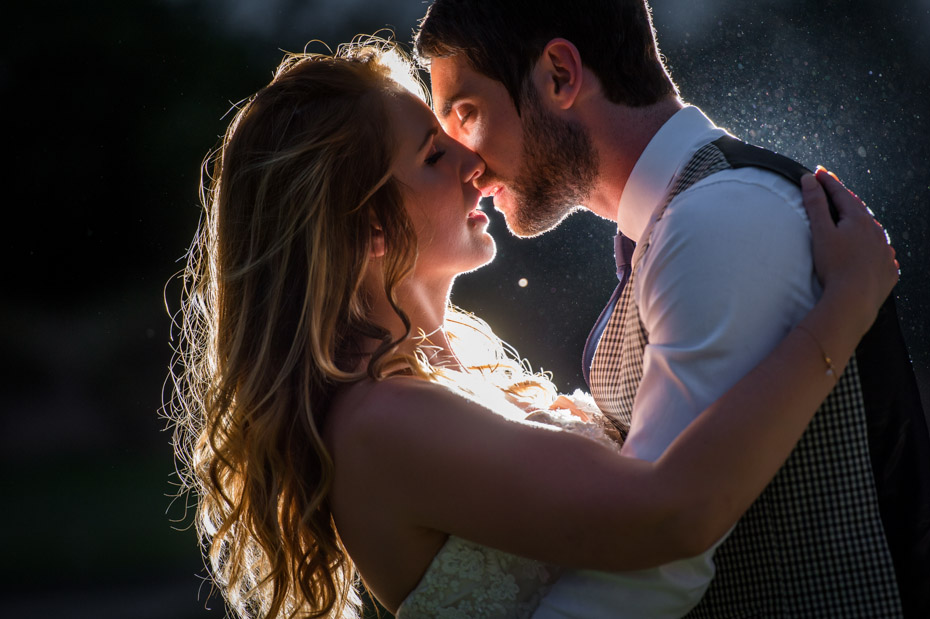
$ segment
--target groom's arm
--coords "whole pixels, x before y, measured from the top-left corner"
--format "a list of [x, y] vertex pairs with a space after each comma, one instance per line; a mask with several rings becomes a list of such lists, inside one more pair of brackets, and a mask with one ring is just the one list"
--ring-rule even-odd
[[716, 173], [675, 198], [654, 228], [649, 248], [637, 266], [634, 294], [649, 341], [644, 354], [643, 378], [635, 400], [631, 430], [623, 452], [651, 461], [659, 457], [671, 441], [703, 410], [764, 358], [815, 302], [819, 291], [812, 269], [809, 231], [798, 188], [781, 178], [757, 169]]

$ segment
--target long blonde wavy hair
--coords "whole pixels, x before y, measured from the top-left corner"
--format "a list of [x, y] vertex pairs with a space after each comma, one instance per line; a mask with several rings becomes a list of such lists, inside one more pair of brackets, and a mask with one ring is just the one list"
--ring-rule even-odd
[[[397, 285], [411, 272], [416, 260], [416, 239], [391, 170], [395, 146], [384, 97], [414, 75], [410, 63], [390, 44], [368, 39], [365, 45], [342, 46], [335, 55], [291, 54], [284, 58], [271, 81], [237, 111], [217, 152], [205, 164], [204, 214], [187, 259], [173, 375], [174, 392], [166, 409], [174, 427], [174, 445], [184, 493], [192, 491], [197, 500], [196, 522], [211, 575], [232, 609], [242, 617], [357, 616], [356, 572], [338, 536], [327, 500], [333, 477], [333, 462], [321, 437], [331, 398], [340, 384], [383, 377], [386, 367], [401, 360], [422, 378], [436, 379], [442, 372], [430, 367], [424, 354], [399, 360], [397, 344], [411, 336], [409, 319], [396, 301]], [[532, 375], [479, 320], [449, 306], [447, 324], [459, 341], [483, 342], [469, 363], [510, 392], [553, 391], [544, 377]], [[367, 317], [368, 301], [360, 285], [369, 260], [373, 221], [383, 229], [386, 251], [382, 263], [385, 293], [408, 330], [398, 341]], [[381, 341], [368, 364], [360, 363], [363, 337]], [[398, 58], [407, 74], [397, 79]]]

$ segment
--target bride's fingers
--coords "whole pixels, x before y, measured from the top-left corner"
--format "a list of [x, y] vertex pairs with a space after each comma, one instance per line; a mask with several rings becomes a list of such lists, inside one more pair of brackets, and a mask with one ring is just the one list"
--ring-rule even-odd
[[822, 187], [813, 174], [805, 174], [801, 179], [801, 184], [803, 203], [808, 215], [811, 228], [817, 233], [827, 233], [830, 229], [835, 227], [829, 212], [827, 197]]
[[[806, 175], [801, 179], [802, 194], [809, 218], [814, 241], [814, 253], [818, 276], [823, 281], [834, 276], [844, 277], [849, 267], [864, 284], [870, 278], [875, 278], [875, 284], [882, 288], [897, 279], [898, 268], [894, 250], [883, 227], [875, 219], [859, 198], [845, 188], [835, 175], [819, 167], [816, 176]], [[835, 224], [830, 216], [827, 205], [827, 195], [829, 195], [839, 217]]]
[[860, 217], [868, 216], [874, 225], [874, 229], [879, 232], [884, 243], [891, 247], [891, 238], [880, 222], [876, 219], [874, 214], [857, 195], [846, 188], [836, 175], [819, 165], [815, 177], [829, 194], [837, 210], [840, 220], [850, 220]]
[[557, 409], [568, 410], [573, 415], [580, 418], [581, 420], [586, 422], [590, 420], [589, 416], [572, 402], [572, 400], [563, 395], [559, 395], [554, 402], [550, 405], [550, 409]]
[[816, 179], [824, 188], [836, 208], [841, 219], [860, 216], [866, 214], [874, 219], [874, 214], [857, 195], [846, 188], [836, 175], [819, 165], [816, 174]]

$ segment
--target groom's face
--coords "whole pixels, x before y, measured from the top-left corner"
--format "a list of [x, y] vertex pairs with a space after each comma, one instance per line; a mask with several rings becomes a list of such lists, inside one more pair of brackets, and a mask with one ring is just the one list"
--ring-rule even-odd
[[480, 154], [488, 169], [474, 182], [484, 195], [493, 197], [495, 207], [504, 214], [509, 229], [518, 236], [535, 236], [553, 228], [585, 200], [596, 179], [597, 156], [588, 136], [582, 127], [557, 117], [545, 109], [535, 92], [524, 98], [519, 115], [507, 90], [502, 84], [474, 71], [463, 57], [434, 58], [431, 63], [432, 94], [436, 113], [446, 133]]

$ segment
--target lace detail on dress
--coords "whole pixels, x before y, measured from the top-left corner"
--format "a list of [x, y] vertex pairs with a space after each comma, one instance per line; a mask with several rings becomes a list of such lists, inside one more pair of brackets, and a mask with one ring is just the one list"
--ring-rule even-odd
[[[613, 424], [600, 410], [591, 395], [580, 390], [576, 390], [570, 395], [561, 395], [554, 403], [555, 408], [536, 410], [526, 416], [527, 420], [554, 426], [595, 441], [607, 446], [619, 452], [623, 442], [622, 437]], [[586, 420], [579, 417], [584, 416]]]
[[[426, 570], [419, 583], [401, 604], [395, 616], [399, 619], [507, 619], [531, 617], [542, 599], [562, 572], [561, 568], [487, 547], [450, 535]], [[522, 422], [527, 420], [552, 426], [581, 435], [619, 450], [621, 446], [605, 435], [605, 420], [588, 394], [578, 391], [559, 402], [588, 418], [586, 422], [565, 408], [539, 410], [535, 407], [542, 404], [513, 397], [490, 385], [479, 375], [455, 373], [455, 380], [448, 385], [455, 391], [488, 407], [506, 418]]]
[[402, 603], [396, 615], [398, 619], [436, 618], [441, 619], [470, 619], [474, 618], [505, 619], [530, 617], [549, 588], [561, 572], [559, 568], [476, 544], [451, 535], [436, 555], [417, 586]]

